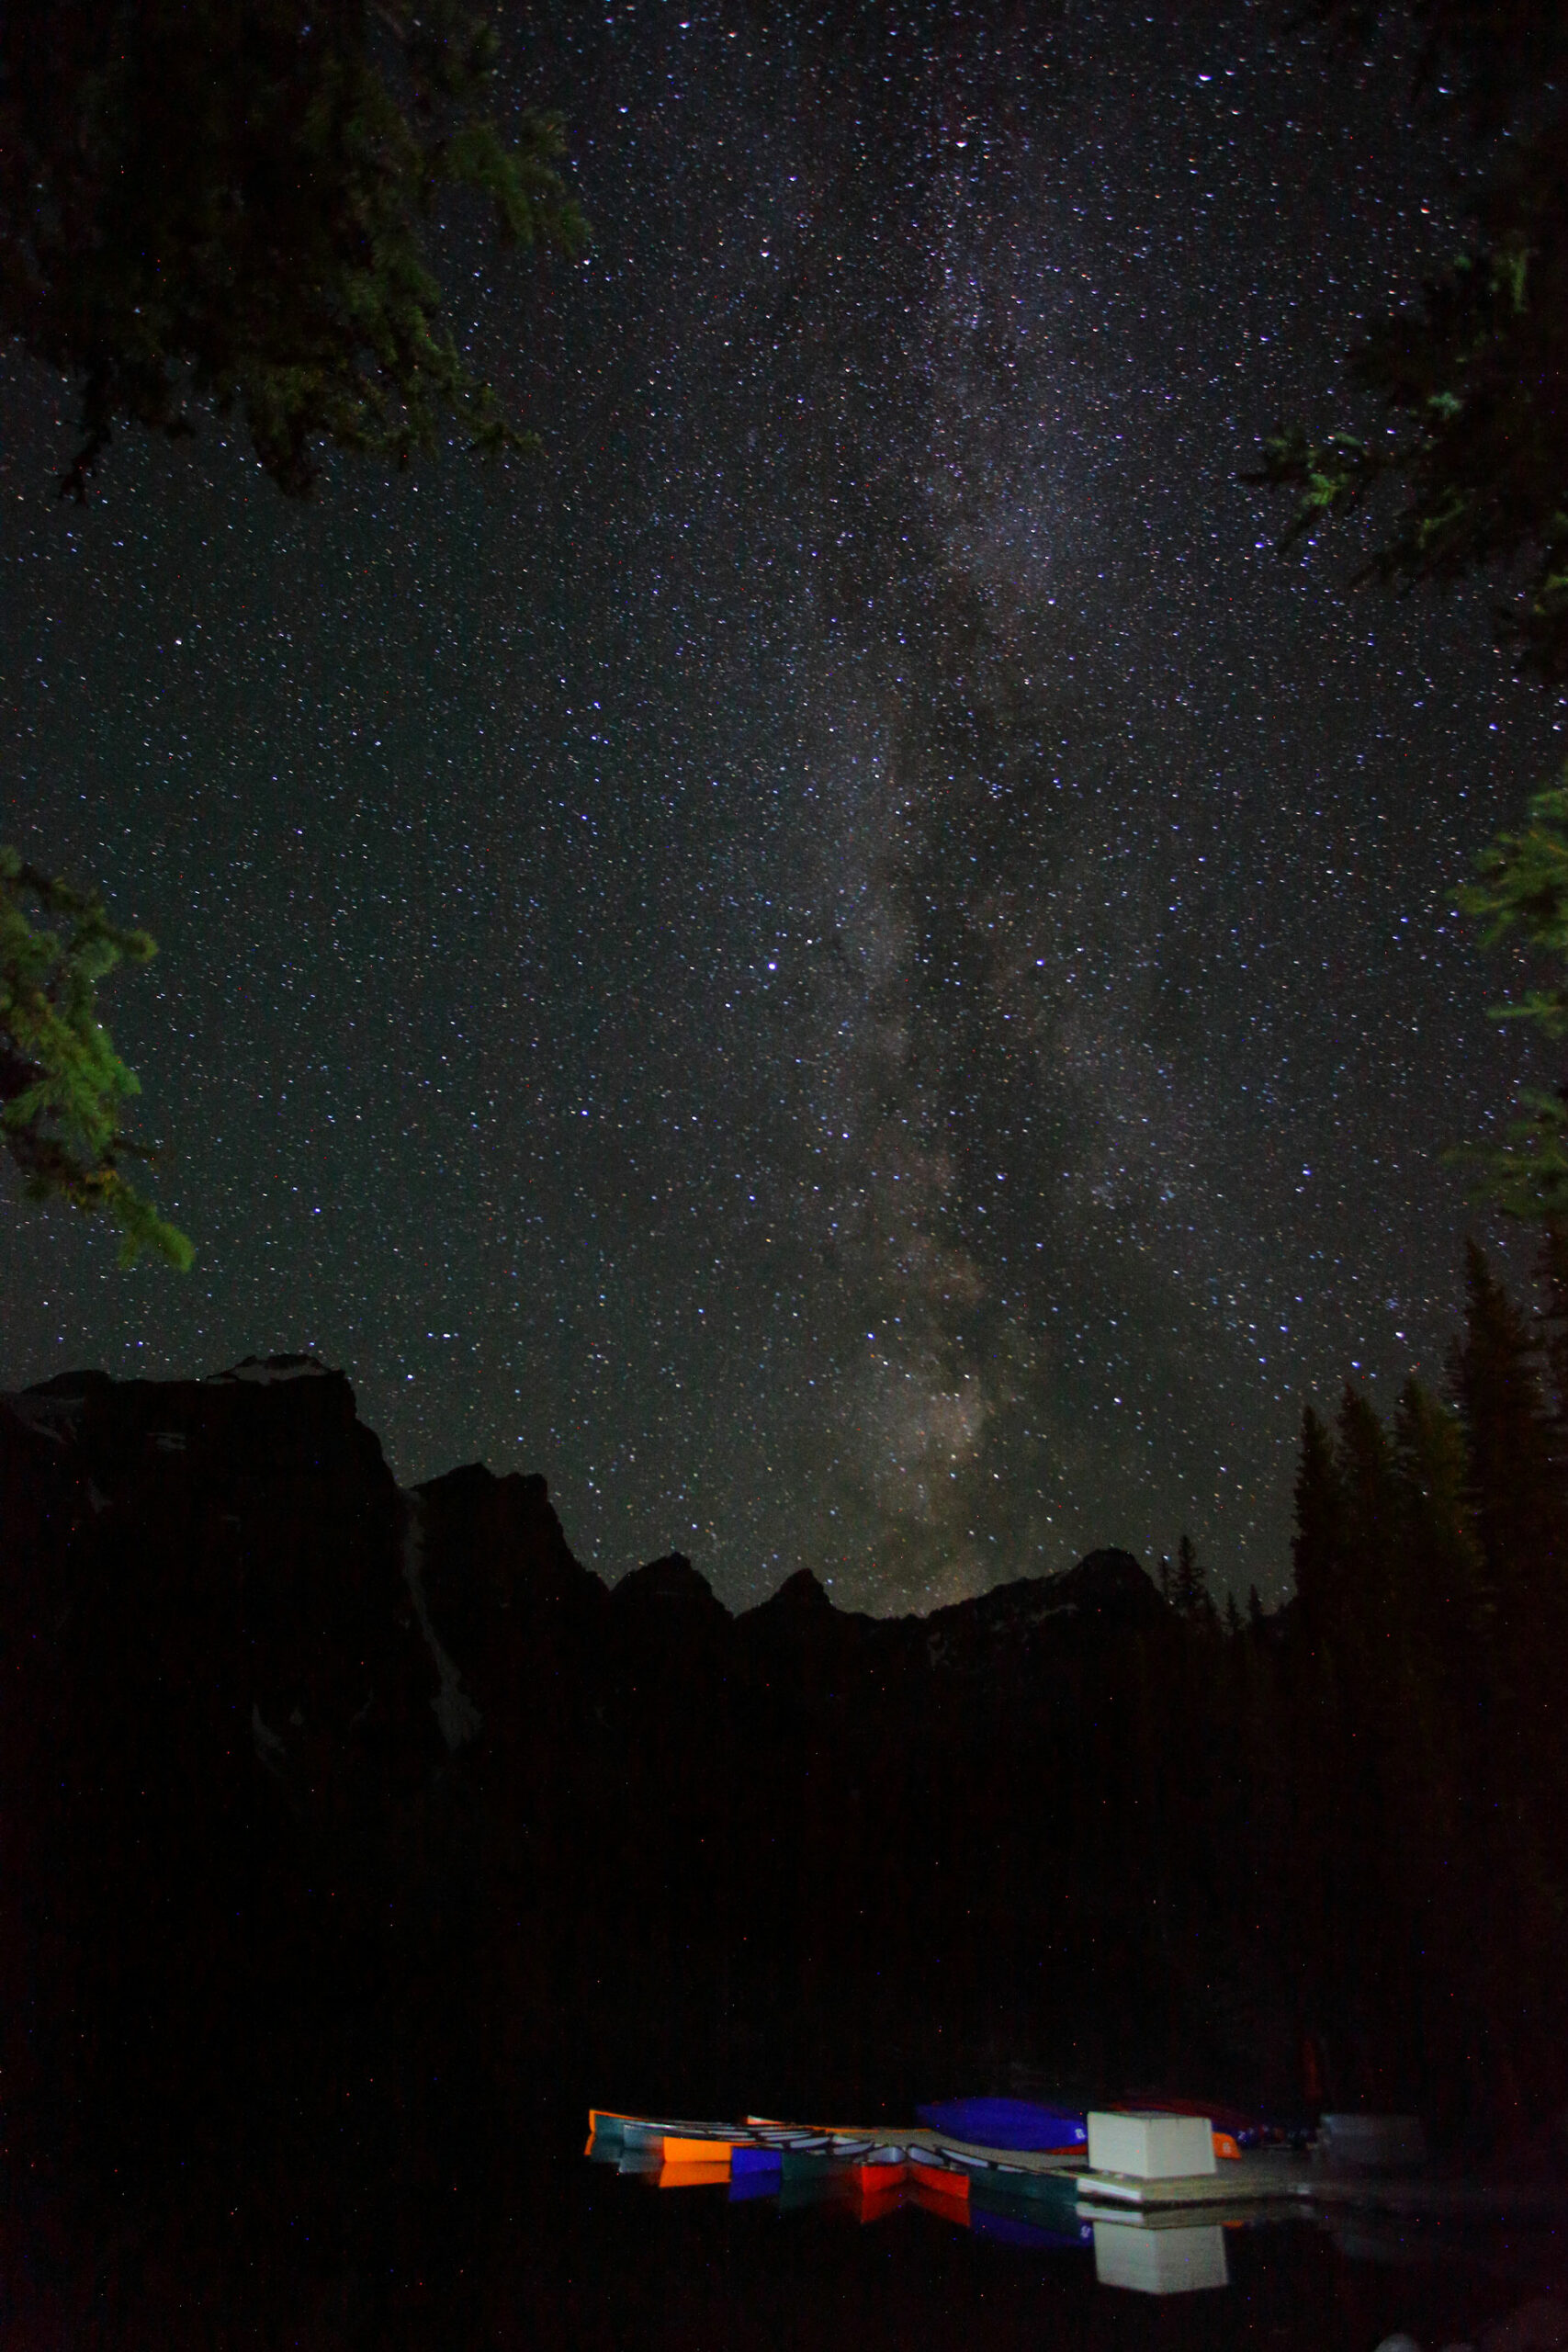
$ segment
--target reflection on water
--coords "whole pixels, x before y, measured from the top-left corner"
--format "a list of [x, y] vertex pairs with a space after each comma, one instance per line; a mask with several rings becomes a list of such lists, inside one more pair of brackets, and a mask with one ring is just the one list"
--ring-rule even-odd
[[[516, 2130], [450, 2143], [443, 2170], [370, 2181], [380, 2198], [324, 2219], [320, 2205], [277, 2206], [265, 2181], [204, 2203], [205, 2170], [176, 2210], [165, 2197], [108, 2215], [92, 2265], [55, 2224], [58, 2189], [32, 2221], [0, 2167], [0, 2342], [43, 2348], [152, 2344], [179, 2352], [426, 2352], [447, 2345], [470, 2352], [898, 2352], [932, 2338], [980, 2352], [1020, 2345], [1121, 2352], [1368, 2352], [1401, 2332], [1429, 2352], [1462, 2343], [1499, 2352], [1568, 2352], [1568, 2256], [1550, 2219], [1488, 2232], [1411, 2223], [1393, 2211], [1165, 2224], [1082, 2212], [1070, 2177], [1043, 2192], [976, 2177], [964, 2195], [913, 2177], [883, 2188], [854, 2165], [760, 2166], [750, 2178], [666, 2165], [656, 2149], [584, 2161], [583, 2099], [565, 2093], [550, 2110], [518, 2116]], [[1535, 2305], [1528, 2331], [1509, 2319]], [[1538, 2306], [1555, 2297], [1550, 2327]]]
[[1224, 2228], [1216, 2221], [1196, 2224], [1165, 2217], [1100, 2219], [1079, 2203], [1075, 2183], [1043, 2175], [1031, 2181], [985, 2176], [913, 2175], [900, 2163], [884, 2182], [870, 2182], [852, 2164], [818, 2154], [740, 2149], [735, 2162], [667, 2162], [655, 2148], [591, 2138], [589, 2160], [664, 2190], [724, 2187], [728, 2203], [771, 2202], [782, 2213], [816, 2206], [866, 2225], [908, 2209], [928, 2212], [981, 2240], [1045, 2255], [1093, 2253], [1096, 2278], [1103, 2286], [1163, 2296], [1229, 2285]]
[[1022, 2190], [1007, 2180], [972, 2177], [963, 2199], [914, 2176], [884, 2191], [863, 2189], [857, 2167], [810, 2157], [704, 2184], [694, 2167], [649, 2165], [604, 2151], [553, 2184], [558, 2259], [572, 2279], [566, 2305], [539, 2305], [536, 2266], [524, 2291], [534, 2295], [535, 2328], [513, 2340], [609, 2346], [637, 2335], [641, 2348], [708, 2342], [788, 2349], [854, 2340], [858, 2352], [907, 2345], [938, 2329], [959, 2339], [1099, 2346], [1268, 2346], [1268, 2352], [1367, 2352], [1400, 2332], [1428, 2348], [1475, 2343], [1532, 2297], [1563, 2295], [1563, 2346], [1568, 2346], [1568, 2263], [1556, 2231], [1420, 2229], [1391, 2216], [1244, 2219], [1100, 2218], [1081, 2209], [1070, 2178]]
[[1100, 2285], [1161, 2295], [1226, 2287], [1229, 2283], [1224, 2228], [1218, 2223], [1195, 2226], [1153, 2226], [1131, 2220], [1093, 2221], [1092, 2225], [1096, 2274]]

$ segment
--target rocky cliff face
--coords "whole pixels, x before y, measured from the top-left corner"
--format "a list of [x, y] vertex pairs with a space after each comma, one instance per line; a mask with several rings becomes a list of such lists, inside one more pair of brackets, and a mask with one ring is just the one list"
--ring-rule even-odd
[[921, 1619], [879, 1620], [838, 1611], [810, 1572], [799, 1571], [771, 1600], [735, 1620], [679, 1553], [630, 1572], [612, 1590], [572, 1557], [541, 1476], [498, 1478], [473, 1464], [405, 1494], [397, 1489], [344, 1375], [306, 1358], [246, 1363], [206, 1381], [118, 1383], [96, 1372], [68, 1375], [0, 1401], [0, 1538], [6, 1562], [5, 1623], [21, 1722], [32, 1739], [85, 1738], [101, 1709], [124, 1716], [132, 1690], [180, 1713], [228, 1768], [256, 1766], [284, 1787], [312, 1786], [310, 1757], [323, 1742], [409, 1781], [472, 1742], [533, 1747], [575, 1726], [582, 1697], [712, 1680], [784, 1688], [808, 1707], [865, 1680], [898, 1681], [919, 1671], [989, 1679], [1032, 1659], [1044, 1638], [1075, 1623], [1144, 1629], [1167, 1614], [1150, 1581], [1128, 1554], [1100, 1553], [1055, 1578], [1023, 1581]]
[[4, 1742], [6, 2069], [12, 2093], [33, 2116], [32, 2135], [65, 2165], [149, 2160], [191, 2132], [231, 2130], [237, 2101], [276, 2096], [308, 2041], [390, 1982], [400, 1887], [417, 1879], [415, 1818], [446, 1752], [434, 1708], [440, 1675], [406, 1572], [409, 1512], [341, 1374], [287, 1359], [201, 1382], [114, 1384], [98, 1374], [62, 1379], [0, 1406], [0, 1639], [6, 1679]]

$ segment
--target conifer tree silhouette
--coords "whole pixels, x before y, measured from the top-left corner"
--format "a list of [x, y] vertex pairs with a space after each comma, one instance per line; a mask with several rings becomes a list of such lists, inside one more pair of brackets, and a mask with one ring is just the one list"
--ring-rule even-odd
[[[145, 1250], [186, 1269], [194, 1255], [188, 1238], [162, 1218], [121, 1172], [121, 1159], [154, 1157], [121, 1131], [122, 1104], [141, 1089], [97, 1019], [96, 986], [121, 960], [144, 965], [156, 950], [149, 934], [113, 924], [100, 899], [39, 872], [10, 850], [0, 846], [0, 1137], [21, 1172], [26, 1193], [36, 1200], [62, 1197], [82, 1212], [104, 1212], [121, 1231], [121, 1263], [130, 1264]], [[28, 913], [28, 899], [63, 928], [43, 929]]]

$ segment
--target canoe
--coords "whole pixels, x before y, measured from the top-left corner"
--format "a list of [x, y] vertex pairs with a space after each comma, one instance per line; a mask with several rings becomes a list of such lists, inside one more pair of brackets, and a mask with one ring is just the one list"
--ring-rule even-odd
[[606, 2140], [624, 2137], [624, 2126], [628, 2122], [640, 2120], [615, 2111], [601, 2110], [591, 2108], [589, 2111], [590, 2134]]
[[[805, 2125], [782, 2123], [775, 2119], [761, 2118], [749, 2113], [744, 2120], [745, 2131], [761, 2140], [770, 2140], [778, 2134], [795, 2140], [820, 2140], [840, 2143], [863, 2142], [868, 2146], [901, 2141], [908, 2135], [899, 2128], [885, 2126]], [[932, 2135], [920, 2133], [922, 2138]]]
[[888, 2165], [860, 2165], [851, 2167], [851, 2177], [862, 2194], [872, 2198], [890, 2193], [908, 2178], [909, 2168], [907, 2163]]
[[931, 2152], [910, 2147], [910, 2182], [917, 2189], [954, 2202], [966, 2204], [970, 2195], [970, 2177], [966, 2171], [949, 2166]]
[[847, 2178], [865, 2152], [863, 2148], [852, 2155], [840, 2155], [829, 2145], [802, 2149], [786, 2148], [781, 2152], [781, 2167], [784, 2179]]
[[646, 2119], [626, 2119], [622, 2127], [622, 2140], [627, 2148], [661, 2148], [667, 2127], [663, 2122]]
[[1064, 2153], [1085, 2148], [1089, 2138], [1085, 2112], [1009, 2098], [971, 2098], [917, 2107], [919, 2120], [934, 2130], [969, 2144], [999, 2150]]
[[775, 2199], [781, 2195], [782, 2184], [777, 2175], [757, 2175], [736, 2177], [732, 2173], [728, 2184], [728, 2201], [733, 2202]]
[[645, 2170], [660, 2161], [734, 2165], [736, 2154], [749, 2151], [748, 2160], [774, 2158], [789, 2176], [828, 2166], [840, 2173], [860, 2164], [879, 2166], [916, 2160], [959, 2172], [1058, 2173], [1081, 2168], [1084, 2151], [1022, 2149], [1001, 2143], [974, 2144], [932, 2127], [907, 2128], [795, 2125], [750, 2114], [739, 2124], [684, 2119], [638, 2117], [594, 2109], [589, 2110], [593, 2132], [589, 2152], [604, 2162], [620, 2162], [625, 2169]]
[[1032, 2218], [1010, 2214], [991, 2207], [976, 2205], [971, 2208], [970, 2226], [974, 2235], [1005, 2243], [1060, 2251], [1093, 2248], [1093, 2230], [1090, 2222], [1077, 2222], [1055, 2229], [1043, 2224]]
[[797, 2210], [829, 2202], [845, 2203], [850, 2196], [846, 2175], [829, 2167], [819, 2166], [813, 2177], [785, 2177], [777, 2192], [780, 2211]]
[[912, 2168], [906, 2193], [924, 2210], [964, 2226], [969, 2226], [971, 2212], [967, 2179], [957, 2176], [961, 2194], [949, 2193], [949, 2186], [955, 2177], [934, 2173], [928, 2168]]
[[590, 2109], [591, 2135], [606, 2151], [618, 2146], [627, 2152], [640, 2151], [663, 2154], [671, 2161], [683, 2163], [695, 2161], [728, 2162], [735, 2146], [754, 2144], [756, 2135], [744, 2127], [687, 2119], [676, 2120], [627, 2116]]
[[907, 2200], [904, 2185], [901, 2181], [897, 2186], [883, 2190], [871, 2191], [863, 2188], [858, 2197], [850, 2200], [849, 2209], [862, 2225], [867, 2225], [902, 2209]]
[[666, 2132], [662, 2142], [662, 2154], [666, 2165], [719, 2165], [728, 2175], [737, 2143], [732, 2141], [705, 2135], [680, 2135]]
[[1016, 2209], [1021, 2213], [1070, 2213], [1076, 2210], [1082, 2177], [1079, 2173], [1021, 2172], [996, 2167], [969, 2173], [972, 2199], [1003, 2210]]

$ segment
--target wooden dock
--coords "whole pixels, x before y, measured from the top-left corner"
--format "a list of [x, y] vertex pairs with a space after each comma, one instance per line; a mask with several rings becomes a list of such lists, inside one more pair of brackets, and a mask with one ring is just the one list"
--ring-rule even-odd
[[1083, 2211], [1162, 2212], [1215, 2208], [1235, 2209], [1238, 2215], [1269, 2204], [1288, 2206], [1310, 2200], [1324, 2175], [1307, 2157], [1285, 2152], [1245, 2151], [1239, 2159], [1222, 2159], [1213, 2173], [1156, 2180], [1081, 2169], [1076, 2185]]
[[1081, 2172], [1077, 2182], [1078, 2211], [1091, 2218], [1122, 2212], [1174, 2221], [1182, 2214], [1225, 2219], [1263, 2219], [1271, 2207], [1275, 2212], [1382, 2211], [1416, 2222], [1505, 2222], [1568, 2214], [1568, 2180], [1517, 2182], [1334, 2169], [1309, 2156], [1250, 2150], [1238, 2160], [1222, 2161], [1213, 2175], [1159, 2180]]

